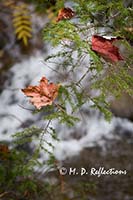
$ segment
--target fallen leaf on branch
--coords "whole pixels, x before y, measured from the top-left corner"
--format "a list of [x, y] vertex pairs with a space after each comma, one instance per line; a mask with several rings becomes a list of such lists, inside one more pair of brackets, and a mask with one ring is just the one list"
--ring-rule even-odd
[[5, 160], [8, 158], [10, 152], [8, 146], [4, 144], [0, 144], [0, 159]]
[[49, 83], [48, 84], [48, 80], [44, 77], [42, 77], [41, 81], [40, 79], [40, 84], [37, 86], [28, 86], [27, 88], [23, 89], [22, 90], [22, 91], [26, 96], [31, 98], [30, 101], [37, 109], [39, 109], [44, 106], [51, 105], [52, 105], [53, 101], [54, 101], [58, 94], [58, 91], [60, 86], [59, 84]]
[[107, 59], [111, 61], [116, 62], [120, 60], [124, 60], [122, 56], [121, 56], [119, 52], [119, 48], [114, 45], [113, 43], [119, 40], [116, 38], [107, 39], [101, 36], [95, 35], [93, 35], [92, 40], [92, 50], [96, 52], [100, 55], [106, 59]]
[[67, 7], [68, 8], [63, 8], [59, 10], [58, 16], [56, 20], [56, 22], [59, 22], [60, 20], [67, 19], [71, 19], [75, 14], [75, 13], [71, 8]]

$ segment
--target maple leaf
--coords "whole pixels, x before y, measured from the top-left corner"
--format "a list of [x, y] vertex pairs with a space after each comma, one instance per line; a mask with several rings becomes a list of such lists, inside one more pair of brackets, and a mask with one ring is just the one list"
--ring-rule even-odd
[[31, 98], [30, 101], [37, 109], [39, 109], [44, 106], [51, 105], [52, 105], [53, 101], [54, 101], [58, 94], [58, 91], [60, 86], [59, 84], [49, 83], [48, 84], [48, 80], [44, 77], [42, 77], [41, 81], [40, 79], [40, 84], [37, 86], [29, 86], [24, 89], [22, 89], [22, 91], [26, 96]]
[[107, 39], [101, 36], [95, 35], [93, 35], [92, 40], [92, 50], [98, 53], [103, 57], [106, 59], [110, 60], [114, 62], [116, 62], [120, 60], [124, 60], [123, 59], [119, 52], [119, 48], [114, 45], [113, 42], [115, 42], [119, 40], [116, 38]]
[[0, 144], [0, 159], [5, 160], [8, 158], [10, 152], [8, 146], [4, 144]]
[[0, 144], [0, 152], [9, 153], [9, 149], [7, 145], [3, 144]]
[[71, 19], [75, 14], [75, 13], [71, 8], [67, 7], [68, 8], [63, 8], [59, 10], [58, 16], [56, 20], [56, 22], [59, 22], [60, 20], [67, 19]]

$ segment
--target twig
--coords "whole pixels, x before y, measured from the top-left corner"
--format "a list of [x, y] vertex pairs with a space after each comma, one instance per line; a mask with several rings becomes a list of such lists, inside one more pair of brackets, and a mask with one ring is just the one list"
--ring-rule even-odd
[[25, 110], [28, 110], [34, 112], [32, 111], [36, 111], [35, 110], [27, 108], [26, 108], [23, 106], [19, 104], [18, 105], [18, 106]]
[[67, 112], [58, 104], [54, 103], [54, 104], [58, 109], [59, 107], [59, 110], [63, 111], [65, 113]]
[[21, 123], [24, 123], [20, 120], [22, 119], [20, 119], [16, 116], [12, 114], [6, 114], [3, 116], [11, 117], [15, 118], [17, 120]]
[[51, 122], [51, 118], [46, 125], [43, 131], [42, 132], [41, 138], [40, 141], [39, 146], [41, 149], [42, 145], [43, 137], [47, 130]]
[[9, 192], [4, 192], [0, 194], [0, 198], [1, 198], [7, 194], [11, 193]]
[[83, 80], [90, 70], [89, 67], [88, 69], [79, 80], [80, 81], [77, 81], [76, 85], [79, 85], [82, 80]]

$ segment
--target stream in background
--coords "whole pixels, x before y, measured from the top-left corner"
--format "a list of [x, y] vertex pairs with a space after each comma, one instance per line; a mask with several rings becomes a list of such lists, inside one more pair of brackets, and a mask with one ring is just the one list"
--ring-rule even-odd
[[[44, 60], [44, 56], [42, 52], [36, 52], [36, 54], [26, 59], [19, 63], [16, 63], [8, 72], [9, 80], [6, 80], [5, 85], [0, 97], [0, 134], [1, 140], [10, 140], [12, 139], [11, 135], [17, 131], [19, 131], [26, 127], [33, 125], [36, 125], [41, 127], [45, 127], [43, 117], [39, 114], [33, 115], [31, 110], [34, 108], [29, 102], [27, 98], [22, 94], [21, 89], [28, 85], [36, 85], [39, 81], [42, 76], [51, 77], [51, 69], [46, 66], [43, 61]], [[93, 146], [97, 141], [99, 144], [103, 144], [102, 137], [108, 138], [117, 137], [117, 135], [114, 135], [115, 130], [119, 128], [119, 132], [123, 133], [128, 131], [133, 133], [133, 123], [127, 119], [116, 117], [112, 118], [111, 122], [107, 122], [102, 115], [99, 114], [99, 111], [94, 110], [83, 107], [81, 118], [81, 122], [77, 123], [77, 126], [68, 129], [66, 126], [61, 126], [56, 123], [54, 125], [58, 131], [58, 135], [61, 140], [59, 144], [55, 144], [55, 154], [57, 159], [61, 160], [71, 156], [76, 155], [86, 147]], [[52, 140], [49, 137], [48, 140]]]
[[[56, 158], [60, 161], [63, 166], [70, 167], [70, 166], [80, 168], [81, 166], [88, 167], [96, 167], [103, 166], [107, 168], [113, 167], [121, 169], [127, 169], [128, 175], [124, 177], [102, 177], [102, 179], [94, 179], [98, 187], [95, 198], [93, 194], [89, 193], [89, 197], [93, 196], [90, 200], [104, 200], [112, 200], [115, 195], [117, 200], [133, 200], [132, 183], [133, 167], [132, 163], [133, 157], [132, 153], [133, 147], [133, 122], [127, 118], [113, 117], [110, 123], [106, 121], [99, 111], [94, 110], [83, 107], [81, 115], [81, 121], [74, 128], [68, 128], [64, 125], [60, 126], [56, 121], [53, 125], [57, 130], [60, 141], [58, 142], [52, 141], [51, 136], [46, 136], [48, 141], [53, 143], [55, 147], [54, 153]], [[41, 114], [37, 114], [33, 115], [32, 112], [33, 107], [28, 101], [21, 91], [21, 89], [30, 84], [37, 85], [41, 77], [44, 76], [51, 80], [52, 74], [51, 69], [43, 62], [45, 57], [52, 51], [54, 52], [54, 49], [46, 51], [46, 49], [42, 43], [34, 38], [33, 43], [37, 48], [31, 50], [31, 54], [27, 57], [26, 53], [22, 58], [15, 61], [7, 72], [5, 78], [1, 77], [0, 112], [0, 141], [12, 141], [12, 136], [16, 131], [20, 131], [27, 127], [34, 125], [44, 128], [45, 124]], [[40, 31], [47, 21], [39, 17], [33, 16], [35, 34]], [[69, 193], [71, 193], [70, 189], [76, 182], [81, 180], [81, 177], [73, 178], [67, 176], [65, 180], [69, 182]], [[15, 56], [13, 57], [21, 57], [21, 52], [18, 51], [18, 47], [13, 47], [13, 45], [7, 50], [14, 52]], [[84, 177], [84, 181], [92, 181], [93, 177]], [[46, 160], [48, 155], [42, 154], [42, 159]], [[50, 146], [45, 146], [51, 151]], [[19, 52], [19, 56], [15, 53]], [[121, 109], [121, 113], [125, 112]], [[43, 170], [45, 174], [45, 166]], [[53, 178], [56, 174], [52, 174]], [[126, 102], [127, 106], [128, 102]]]

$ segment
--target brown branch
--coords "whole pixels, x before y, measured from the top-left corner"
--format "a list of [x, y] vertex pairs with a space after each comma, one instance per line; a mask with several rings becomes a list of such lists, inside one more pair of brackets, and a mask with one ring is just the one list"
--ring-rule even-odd
[[10, 193], [11, 192], [4, 192], [0, 194], [0, 198], [1, 198]]

